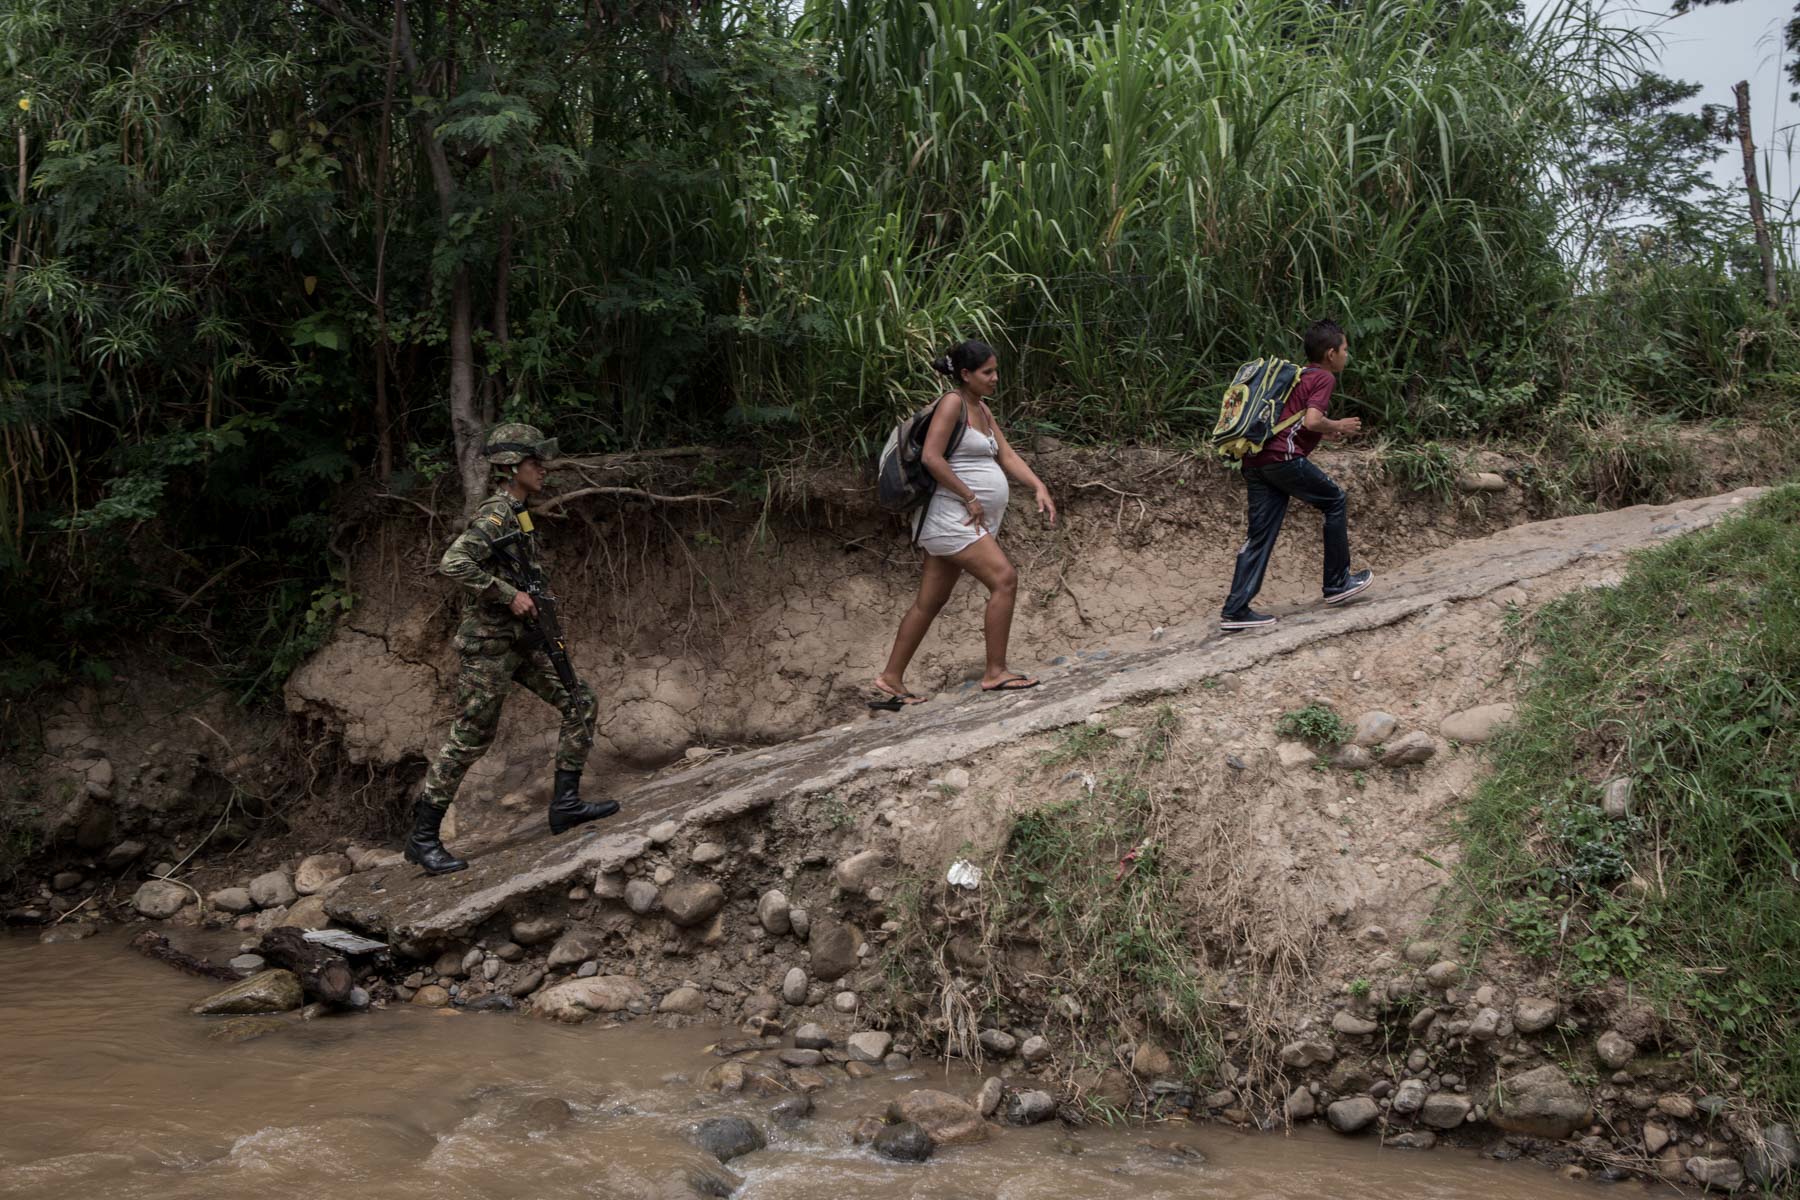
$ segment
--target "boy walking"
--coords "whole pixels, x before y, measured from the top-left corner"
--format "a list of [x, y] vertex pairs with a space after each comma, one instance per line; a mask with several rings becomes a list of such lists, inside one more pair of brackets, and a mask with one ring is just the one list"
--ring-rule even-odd
[[1324, 516], [1323, 598], [1327, 604], [1343, 603], [1371, 585], [1372, 571], [1351, 572], [1347, 527], [1347, 499], [1343, 489], [1307, 458], [1323, 438], [1342, 439], [1360, 432], [1360, 418], [1331, 419], [1327, 415], [1337, 378], [1349, 359], [1347, 340], [1341, 327], [1331, 320], [1314, 321], [1303, 334], [1307, 363], [1277, 421], [1304, 411], [1304, 416], [1243, 462], [1242, 472], [1248, 493], [1248, 534], [1237, 558], [1231, 589], [1222, 612], [1220, 629], [1228, 631], [1272, 625], [1277, 618], [1254, 611], [1249, 605], [1259, 591], [1291, 497], [1318, 508]]

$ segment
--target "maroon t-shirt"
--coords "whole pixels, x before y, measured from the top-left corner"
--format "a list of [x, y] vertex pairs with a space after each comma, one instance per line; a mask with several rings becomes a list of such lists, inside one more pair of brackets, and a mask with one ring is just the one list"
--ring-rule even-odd
[[[1337, 376], [1332, 372], [1319, 367], [1306, 367], [1277, 418], [1277, 424], [1306, 408], [1317, 409], [1322, 416], [1327, 415]], [[1305, 429], [1303, 419], [1282, 431], [1259, 452], [1246, 458], [1243, 465], [1261, 467], [1306, 457], [1314, 450], [1322, 438], [1322, 434]]]

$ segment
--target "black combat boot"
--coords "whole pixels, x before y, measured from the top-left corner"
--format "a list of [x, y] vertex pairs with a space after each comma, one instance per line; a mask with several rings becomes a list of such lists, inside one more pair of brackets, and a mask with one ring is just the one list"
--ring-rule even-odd
[[414, 823], [404, 851], [405, 859], [422, 867], [428, 874], [435, 875], [455, 872], [467, 868], [467, 862], [457, 858], [447, 850], [441, 841], [439, 831], [445, 810], [421, 799], [415, 802], [413, 811]]
[[584, 823], [617, 814], [620, 807], [616, 801], [608, 800], [597, 803], [585, 803], [580, 799], [579, 788], [581, 772], [575, 770], [557, 769], [555, 773], [555, 788], [548, 814], [550, 828], [553, 834], [559, 834]]

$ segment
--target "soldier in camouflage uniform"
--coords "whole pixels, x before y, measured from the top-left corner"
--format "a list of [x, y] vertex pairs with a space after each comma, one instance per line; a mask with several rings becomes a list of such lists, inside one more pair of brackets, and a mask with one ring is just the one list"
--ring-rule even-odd
[[414, 812], [414, 828], [404, 854], [432, 875], [457, 871], [468, 865], [444, 848], [439, 834], [442, 818], [469, 767], [486, 752], [493, 740], [504, 699], [513, 683], [519, 683], [562, 713], [549, 823], [553, 834], [618, 812], [617, 802], [583, 803], [578, 782], [595, 733], [596, 697], [585, 684], [571, 697], [553, 668], [531, 617], [536, 613], [534, 597], [510, 583], [492, 543], [509, 534], [523, 534], [511, 543], [512, 552], [534, 568], [539, 565], [538, 548], [525, 501], [543, 489], [548, 474], [543, 463], [556, 455], [556, 443], [529, 425], [503, 423], [490, 433], [483, 455], [502, 474], [501, 488], [481, 505], [470, 524], [443, 556], [439, 569], [469, 592], [455, 641], [461, 660], [456, 692], [456, 717], [445, 743], [432, 762]]

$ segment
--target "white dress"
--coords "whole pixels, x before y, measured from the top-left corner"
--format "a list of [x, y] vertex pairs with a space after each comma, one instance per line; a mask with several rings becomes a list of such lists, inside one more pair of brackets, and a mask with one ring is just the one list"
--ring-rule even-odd
[[969, 513], [959, 496], [940, 485], [914, 521], [918, 545], [931, 555], [951, 556], [969, 547], [985, 535], [997, 535], [1009, 500], [1009, 483], [997, 460], [999, 440], [970, 426], [946, 463], [981, 503], [985, 516], [985, 527], [967, 524]]

